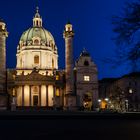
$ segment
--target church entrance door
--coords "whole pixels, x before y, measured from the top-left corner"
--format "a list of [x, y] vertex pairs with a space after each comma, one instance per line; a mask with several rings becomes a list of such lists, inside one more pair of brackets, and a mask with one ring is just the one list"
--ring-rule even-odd
[[39, 103], [38, 96], [39, 95], [34, 95], [33, 98], [33, 106], [38, 106], [38, 101]]
[[83, 105], [86, 111], [87, 110], [91, 110], [92, 108], [92, 94], [88, 92], [89, 93], [84, 94], [83, 101]]

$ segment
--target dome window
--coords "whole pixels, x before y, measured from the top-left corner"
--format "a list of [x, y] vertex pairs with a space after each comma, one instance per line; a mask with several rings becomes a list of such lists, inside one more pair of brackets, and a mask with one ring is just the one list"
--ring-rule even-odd
[[35, 56], [34, 57], [34, 64], [39, 64], [39, 56], [37, 55]]
[[34, 40], [34, 45], [39, 45], [39, 40], [37, 39]]

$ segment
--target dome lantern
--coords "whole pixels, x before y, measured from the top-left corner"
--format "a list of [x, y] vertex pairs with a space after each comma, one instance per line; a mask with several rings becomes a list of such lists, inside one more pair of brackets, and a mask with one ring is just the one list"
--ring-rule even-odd
[[36, 13], [33, 19], [33, 27], [42, 27], [42, 19], [39, 13], [39, 7], [36, 7]]

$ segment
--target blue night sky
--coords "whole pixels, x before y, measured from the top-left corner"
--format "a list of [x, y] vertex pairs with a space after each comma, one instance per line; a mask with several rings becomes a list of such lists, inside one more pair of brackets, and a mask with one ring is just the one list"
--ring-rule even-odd
[[41, 15], [43, 19], [43, 26], [52, 33], [55, 39], [56, 44], [58, 48], [59, 58], [59, 67], [60, 69], [64, 68], [65, 64], [64, 57], [65, 51], [64, 42], [62, 34], [63, 32], [64, 26], [69, 20], [73, 25], [75, 31], [74, 44], [74, 59], [76, 60], [79, 56], [83, 48], [86, 48], [91, 55], [98, 68], [99, 79], [107, 77], [116, 77], [120, 76], [129, 72], [127, 66], [121, 66], [115, 69], [111, 67], [111, 65], [101, 62], [105, 58], [114, 56], [116, 47], [114, 43], [111, 39], [114, 35], [112, 31], [111, 19], [112, 15], [119, 15], [122, 11], [125, 2], [131, 1], [133, 0], [38, 0], [40, 1], [34, 0], [0, 0], [0, 18], [4, 19], [7, 25], [7, 29], [9, 33], [9, 36], [7, 40], [7, 68], [16, 68], [16, 50], [21, 34], [32, 25], [32, 19], [35, 13], [36, 6], [39, 6], [40, 10], [39, 10]]

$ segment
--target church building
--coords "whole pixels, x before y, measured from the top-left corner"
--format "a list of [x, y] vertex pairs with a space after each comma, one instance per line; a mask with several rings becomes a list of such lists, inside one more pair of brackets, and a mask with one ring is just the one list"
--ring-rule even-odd
[[82, 51], [78, 59], [73, 63], [73, 42], [74, 34], [73, 27], [71, 23], [67, 23], [64, 29], [63, 36], [65, 43], [65, 70], [58, 70], [58, 60], [59, 56], [57, 46], [53, 37], [51, 33], [43, 27], [43, 21], [39, 13], [39, 9], [37, 7], [35, 15], [33, 19], [33, 25], [22, 34], [17, 47], [17, 51], [16, 55], [17, 59], [16, 69], [6, 69], [6, 39], [8, 36], [6, 25], [3, 20], [0, 20], [0, 83], [0, 106], [2, 106], [5, 101], [9, 102], [4, 95], [8, 94], [12, 100], [11, 99], [10, 105], [14, 104], [18, 110], [18, 108], [42, 107], [47, 109], [55, 107], [56, 108], [71, 109], [78, 109], [82, 107], [86, 108], [90, 110], [96, 108], [98, 105], [98, 82], [97, 67], [90, 55], [85, 49]]

